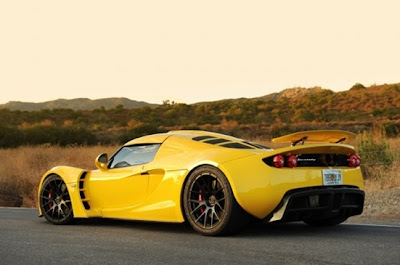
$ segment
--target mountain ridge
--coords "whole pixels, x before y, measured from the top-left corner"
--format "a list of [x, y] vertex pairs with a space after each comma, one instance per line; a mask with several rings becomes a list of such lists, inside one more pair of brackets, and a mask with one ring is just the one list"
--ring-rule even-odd
[[[162, 105], [132, 109], [121, 106], [124, 100], [116, 99], [108, 110], [104, 106], [93, 110], [77, 111], [66, 108], [69, 100], [60, 100], [56, 103], [64, 103], [62, 109], [39, 111], [11, 111], [7, 109], [0, 109], [0, 147], [14, 147], [22, 145], [51, 144], [63, 145], [76, 144], [97, 144], [124, 143], [134, 138], [149, 134], [184, 129], [213, 131], [240, 137], [268, 137], [268, 139], [297, 131], [324, 129], [334, 129], [345, 130], [357, 133], [378, 130], [390, 137], [400, 135], [400, 83], [394, 84], [375, 85], [368, 87], [359, 84], [346, 91], [336, 92], [320, 88], [295, 88], [256, 98], [245, 98], [217, 101], [199, 104], [188, 104], [164, 101]], [[92, 102], [87, 99], [81, 99], [77, 101], [86, 102], [86, 110]]]
[[16, 110], [25, 111], [36, 111], [44, 109], [62, 109], [85, 110], [91, 110], [98, 109], [102, 107], [106, 109], [114, 108], [119, 105], [121, 105], [125, 108], [129, 109], [133, 109], [140, 108], [146, 106], [152, 107], [154, 106], [158, 106], [158, 104], [154, 104], [141, 101], [132, 100], [124, 97], [114, 97], [110, 98], [93, 99], [85, 98], [63, 99], [58, 99], [54, 100], [36, 103], [31, 102], [11, 101], [7, 103], [0, 105], [0, 109], [8, 109], [12, 111]]
[[[159, 104], [155, 104], [142, 101], [138, 101], [123, 97], [113, 97], [109, 98], [93, 99], [85, 98], [63, 99], [64, 98], [36, 103], [34, 102], [10, 101], [4, 104], [0, 104], [0, 109], [8, 109], [12, 111], [18, 110], [21, 111], [37, 111], [45, 109], [63, 109], [84, 110], [92, 110], [102, 108], [109, 109], [114, 108], [119, 105], [121, 105], [126, 109], [134, 109], [146, 106], [153, 107], [161, 105]], [[281, 91], [269, 94], [259, 97], [265, 99], [278, 99], [282, 97], [293, 98], [316, 93], [326, 90], [320, 87], [302, 88], [304, 87], [296, 87], [292, 88], [288, 88]], [[248, 98], [242, 97], [240, 98], [224, 99], [212, 101], [192, 103], [187, 105], [192, 105], [212, 103], [226, 100], [231, 101], [253, 99], [258, 98]]]
[[[346, 102], [352, 99], [359, 97], [366, 101], [372, 101], [369, 97], [377, 96], [382, 97], [381, 90], [384, 93], [398, 93], [400, 90], [400, 83], [377, 85], [366, 87], [358, 83], [351, 88], [345, 91], [334, 92], [334, 91], [316, 86], [308, 88], [300, 87], [296, 87], [284, 89], [282, 91], [269, 94], [260, 97], [246, 98], [245, 97], [202, 102], [189, 104], [181, 103], [185, 105], [198, 105], [217, 104], [221, 102], [239, 102], [259, 100], [268, 101], [290, 100], [292, 102], [299, 102], [306, 98], [313, 96], [323, 97], [332, 99], [332, 97], [337, 98], [341, 98], [342, 102]], [[31, 102], [11, 101], [4, 104], [0, 104], [0, 109], [8, 109], [12, 111], [38, 111], [44, 109], [71, 109], [75, 111], [79, 110], [110, 109], [114, 108], [120, 105], [127, 109], [137, 109], [145, 106], [150, 107], [154, 107], [161, 106], [161, 104], [154, 104], [142, 101], [133, 100], [123, 97], [110, 97], [112, 98], [93, 99], [84, 98], [66, 99], [60, 99], [36, 103]], [[164, 104], [171, 104], [167, 99]], [[172, 102], [172, 104], [180, 104], [178, 103]]]

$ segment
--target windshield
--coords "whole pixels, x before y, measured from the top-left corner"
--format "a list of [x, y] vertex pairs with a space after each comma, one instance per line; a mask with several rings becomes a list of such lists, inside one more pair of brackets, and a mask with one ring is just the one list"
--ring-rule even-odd
[[142, 145], [124, 146], [110, 159], [109, 168], [116, 168], [125, 167], [147, 163], [153, 160], [155, 155], [157, 152], [161, 144], [146, 144]]

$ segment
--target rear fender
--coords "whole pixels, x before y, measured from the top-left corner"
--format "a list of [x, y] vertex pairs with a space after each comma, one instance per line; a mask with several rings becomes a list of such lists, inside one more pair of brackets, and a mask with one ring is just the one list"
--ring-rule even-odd
[[[271, 157], [280, 154], [284, 155], [295, 154], [329, 153], [334, 154], [346, 154], [344, 155], [356, 154], [354, 149], [351, 145], [335, 144], [309, 144], [304, 145], [282, 148], [270, 151], [260, 154], [231, 161], [218, 165], [218, 167], [225, 175], [229, 180], [235, 199], [243, 209], [252, 215], [260, 219], [264, 218], [273, 211], [282, 199], [286, 192], [293, 189], [323, 185], [321, 172], [322, 168], [277, 168], [269, 166], [263, 162], [264, 158]], [[363, 190], [363, 181], [360, 168], [354, 168], [344, 167], [342, 170], [344, 178], [343, 185], [356, 186]]]

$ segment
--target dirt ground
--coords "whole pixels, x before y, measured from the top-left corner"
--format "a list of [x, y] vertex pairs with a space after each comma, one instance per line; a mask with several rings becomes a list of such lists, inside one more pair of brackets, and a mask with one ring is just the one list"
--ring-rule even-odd
[[348, 219], [348, 222], [355, 223], [381, 224], [384, 225], [400, 225], [400, 188], [399, 187], [395, 188], [373, 191], [367, 191], [366, 194], [364, 209], [363, 213], [361, 215], [352, 217]]

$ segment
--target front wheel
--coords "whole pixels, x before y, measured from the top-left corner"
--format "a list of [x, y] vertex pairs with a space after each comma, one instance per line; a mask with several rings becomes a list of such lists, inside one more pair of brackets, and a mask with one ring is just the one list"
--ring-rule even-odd
[[201, 234], [210, 236], [226, 234], [237, 232], [240, 228], [246, 224], [246, 216], [244, 212], [237, 203], [234, 197], [229, 183], [224, 174], [217, 168], [210, 166], [201, 166], [192, 172], [188, 178], [184, 187], [183, 198], [183, 202], [184, 212], [186, 219], [193, 228]]
[[42, 185], [40, 192], [40, 206], [43, 216], [50, 222], [54, 224], [67, 224], [71, 222], [73, 218], [73, 214], [71, 201], [69, 193], [67, 187], [65, 183], [60, 176], [54, 174], [46, 178]]

